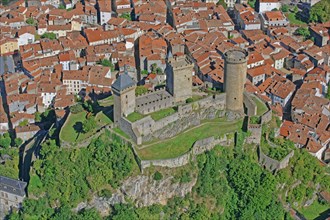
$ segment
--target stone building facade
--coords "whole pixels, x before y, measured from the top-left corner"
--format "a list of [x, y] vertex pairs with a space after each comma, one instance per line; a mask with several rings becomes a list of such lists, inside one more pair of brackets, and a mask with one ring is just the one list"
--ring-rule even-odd
[[4, 215], [7, 213], [13, 208], [19, 209], [26, 195], [25, 193], [25, 189], [28, 183], [17, 180], [9, 178], [4, 176], [0, 176], [0, 219], [1, 219], [6, 216]]
[[164, 88], [156, 91], [141, 95], [141, 96], [136, 97], [136, 111], [140, 113], [145, 115], [157, 111], [174, 106], [174, 100], [171, 94]]
[[114, 97], [114, 123], [118, 123], [123, 116], [125, 117], [134, 112], [135, 111], [136, 103], [135, 91], [136, 85], [134, 81], [128, 76], [129, 75], [125, 73], [120, 75], [112, 86], [112, 89]]
[[167, 88], [170, 94], [174, 97], [174, 101], [176, 102], [180, 102], [184, 101], [188, 98], [192, 97], [192, 81], [193, 63], [185, 56], [176, 56], [168, 59], [166, 71], [167, 75]]

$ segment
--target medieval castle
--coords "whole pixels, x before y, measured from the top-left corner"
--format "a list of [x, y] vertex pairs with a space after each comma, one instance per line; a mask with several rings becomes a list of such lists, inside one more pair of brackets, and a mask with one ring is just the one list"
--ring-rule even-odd
[[[225, 93], [208, 97], [198, 101], [194, 106], [190, 103], [186, 105], [186, 100], [192, 97], [192, 78], [194, 65], [185, 55], [179, 56], [172, 56], [167, 59], [166, 67], [165, 71], [166, 75], [166, 87], [162, 89], [136, 97], [135, 93], [136, 83], [127, 73], [120, 74], [112, 86], [114, 98], [114, 120], [115, 124], [131, 137], [138, 145], [153, 138], [150, 136], [155, 132], [163, 129], [173, 123], [183, 123], [184, 118], [192, 117], [192, 121], [206, 118], [205, 114], [210, 114], [210, 108], [215, 111], [222, 110], [243, 114], [244, 112], [243, 99], [244, 85], [246, 77], [247, 63], [247, 59], [248, 55], [246, 51], [239, 49], [233, 49], [228, 51], [224, 54], [225, 64], [225, 85], [224, 87]], [[147, 114], [178, 105], [178, 111], [174, 114], [157, 121], [155, 121]], [[134, 112], [147, 116], [135, 122], [130, 122], [126, 117]], [[199, 120], [194, 124], [186, 120], [186, 124], [193, 126], [199, 123]], [[184, 124], [177, 132], [187, 128]], [[196, 115], [196, 105], [200, 113]]]

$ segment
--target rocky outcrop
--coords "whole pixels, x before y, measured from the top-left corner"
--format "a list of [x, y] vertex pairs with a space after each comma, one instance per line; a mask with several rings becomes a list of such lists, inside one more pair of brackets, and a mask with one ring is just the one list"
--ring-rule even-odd
[[196, 182], [195, 177], [191, 182], [187, 183], [172, 183], [173, 176], [166, 177], [162, 180], [158, 181], [153, 180], [151, 176], [140, 176], [132, 177], [125, 181], [125, 182], [121, 188], [121, 192], [128, 197], [134, 201], [137, 206], [149, 206], [153, 204], [166, 204], [167, 200], [175, 196], [184, 197], [187, 193], [191, 192], [192, 188]]
[[185, 183], [172, 183], [173, 176], [166, 176], [161, 180], [157, 181], [153, 180], [152, 176], [143, 175], [139, 175], [134, 177], [131, 177], [124, 181], [123, 185], [109, 198], [94, 196], [90, 202], [83, 202], [78, 205], [73, 211], [77, 212], [85, 208], [95, 208], [104, 216], [108, 215], [110, 211], [110, 207], [115, 204], [122, 203], [126, 203], [125, 198], [127, 198], [135, 203], [135, 205], [139, 207], [148, 206], [155, 204], [166, 204], [167, 200], [176, 196], [183, 197], [187, 194], [190, 193], [197, 180], [196, 178], [193, 178], [191, 182]]

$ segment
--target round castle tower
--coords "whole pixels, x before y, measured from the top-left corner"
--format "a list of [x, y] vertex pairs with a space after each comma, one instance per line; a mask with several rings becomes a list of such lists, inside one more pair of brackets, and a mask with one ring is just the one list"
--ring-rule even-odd
[[246, 80], [247, 66], [248, 52], [242, 49], [231, 49], [224, 53], [225, 63], [224, 82], [224, 90], [226, 93], [226, 107], [227, 111], [233, 111], [242, 113], [244, 112], [243, 99], [244, 85]]

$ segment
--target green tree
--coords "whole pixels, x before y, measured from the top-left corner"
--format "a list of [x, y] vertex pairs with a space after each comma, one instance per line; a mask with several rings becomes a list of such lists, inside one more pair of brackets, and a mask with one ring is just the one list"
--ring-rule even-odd
[[124, 13], [118, 17], [123, 18], [130, 21], [132, 20], [130, 13]]
[[159, 74], [163, 74], [163, 70], [159, 67], [156, 68], [156, 73]]
[[7, 148], [9, 148], [11, 143], [11, 139], [9, 133], [5, 133], [2, 135], [0, 135], [0, 147]]
[[31, 25], [35, 25], [35, 20], [34, 19], [30, 17], [30, 19], [29, 17], [26, 21], [27, 24]]
[[14, 139], [15, 147], [19, 147], [21, 144], [22, 146], [23, 140], [20, 138], [16, 138]]
[[111, 71], [114, 71], [114, 66], [110, 60], [108, 59], [102, 59], [100, 63], [102, 66], [110, 67]]
[[326, 96], [326, 99], [327, 97], [330, 101], [330, 84], [329, 82]]
[[138, 86], [136, 87], [135, 92], [136, 96], [144, 94], [148, 92], [148, 89], [142, 85], [143, 86]]
[[248, 0], [248, 5], [249, 3], [250, 7], [255, 8], [256, 0]]
[[284, 12], [288, 12], [289, 10], [289, 6], [287, 4], [283, 4], [281, 7], [281, 11]]
[[156, 63], [152, 63], [154, 64], [151, 64], [151, 72], [154, 73], [155, 73], [157, 68], [157, 64]]
[[227, 9], [227, 5], [224, 0], [219, 0], [217, 3], [217, 5], [221, 5], [225, 8], [223, 9]]
[[40, 112], [35, 112], [34, 116], [35, 114], [35, 122], [41, 122], [42, 119], [41, 114]]
[[322, 23], [326, 22], [330, 20], [330, 1], [328, 0], [321, 0], [321, 1], [312, 6], [312, 7], [309, 14], [309, 21], [312, 22], [318, 22]]
[[186, 103], [190, 103], [194, 101], [193, 98], [188, 98], [187, 100], [186, 98]]
[[300, 27], [299, 28], [298, 27], [294, 33], [297, 35], [303, 36], [306, 40], [307, 39], [310, 37], [310, 30], [309, 32], [308, 28]]
[[88, 100], [84, 102], [83, 105], [84, 109], [89, 112], [92, 113], [94, 113], [95, 104], [90, 100]]
[[76, 220], [82, 220], [80, 219], [87, 220], [100, 220], [102, 219], [99, 213], [96, 209], [92, 208], [94, 209], [84, 209], [75, 216], [74, 217], [73, 219]]
[[82, 129], [84, 133], [87, 133], [93, 130], [96, 126], [96, 121], [94, 116], [89, 116], [83, 123]]
[[299, 10], [297, 6], [296, 5], [293, 9], [293, 11], [296, 15], [297, 14]]
[[144, 69], [141, 71], [142, 76], [143, 75], [148, 75], [148, 71]]
[[27, 119], [22, 120], [24, 121], [19, 122], [19, 126], [27, 126], [29, 123]]
[[52, 40], [56, 39], [56, 34], [52, 33], [45, 33], [42, 35], [41, 36], [42, 39], [46, 38]]
[[66, 7], [62, 4], [61, 3], [58, 7], [58, 9], [66, 9]]
[[157, 170], [154, 174], [153, 179], [157, 181], [161, 180], [163, 177], [163, 175], [158, 171]]
[[84, 110], [82, 105], [79, 103], [76, 104], [70, 107], [70, 111], [72, 114], [76, 114], [82, 112]]

